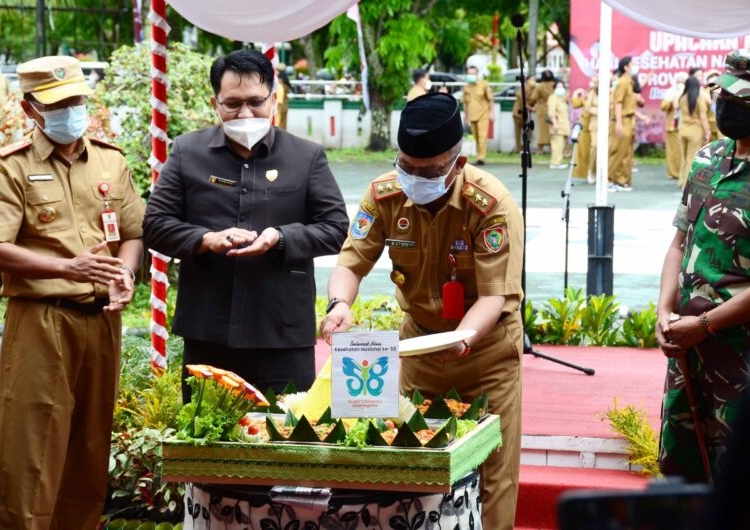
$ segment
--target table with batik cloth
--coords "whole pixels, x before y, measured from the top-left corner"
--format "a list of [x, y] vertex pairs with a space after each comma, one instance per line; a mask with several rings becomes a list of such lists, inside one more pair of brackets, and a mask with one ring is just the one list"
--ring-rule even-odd
[[[502, 442], [499, 416], [486, 414], [472, 431], [442, 449], [376, 447], [354, 448], [324, 444], [278, 442], [253, 444], [221, 442], [203, 446], [177, 441], [166, 441], [163, 446], [162, 480], [174, 482], [187, 482], [183, 530], [205, 530], [216, 528], [224, 530], [243, 530], [247, 528], [317, 530], [340, 528], [350, 530], [417, 528], [482, 529], [478, 467]], [[415, 524], [422, 519], [425, 525]]]

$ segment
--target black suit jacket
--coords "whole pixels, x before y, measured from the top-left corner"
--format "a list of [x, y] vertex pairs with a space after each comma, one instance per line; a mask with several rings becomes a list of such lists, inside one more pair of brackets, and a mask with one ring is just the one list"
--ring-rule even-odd
[[[143, 225], [145, 246], [180, 260], [178, 292], [173, 331], [182, 337], [212, 342], [234, 348], [295, 348], [313, 345], [316, 339], [314, 257], [338, 253], [346, 236], [348, 219], [344, 201], [321, 146], [273, 127], [249, 159], [244, 160], [230, 148], [221, 127], [213, 127], [177, 137], [148, 202]], [[261, 256], [237, 258], [212, 253], [196, 254], [205, 232], [222, 230], [234, 226], [259, 232], [270, 226], [281, 228], [286, 240], [286, 250], [273, 249]]]

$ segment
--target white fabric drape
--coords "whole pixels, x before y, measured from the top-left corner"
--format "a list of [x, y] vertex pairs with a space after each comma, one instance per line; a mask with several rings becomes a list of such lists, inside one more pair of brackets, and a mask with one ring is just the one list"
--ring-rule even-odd
[[184, 18], [196, 26], [212, 33], [237, 41], [266, 42], [275, 42], [292, 40], [308, 35], [323, 26], [358, 2], [358, 0], [294, 0], [288, 1], [250, 0], [169, 0], [169, 4]]
[[750, 35], [750, 0], [721, 0], [713, 2], [701, 0], [602, 0], [614, 9], [643, 24], [653, 28], [685, 36], [716, 39]]

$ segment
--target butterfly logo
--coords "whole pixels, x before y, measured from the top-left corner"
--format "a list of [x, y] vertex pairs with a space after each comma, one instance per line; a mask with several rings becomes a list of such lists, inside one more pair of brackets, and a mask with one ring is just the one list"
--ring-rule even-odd
[[367, 360], [363, 360], [361, 364], [350, 357], [343, 357], [343, 371], [344, 375], [350, 376], [346, 381], [347, 388], [351, 396], [368, 395], [377, 396], [381, 394], [384, 385], [384, 381], [382, 377], [388, 370], [388, 358], [384, 356], [379, 358], [371, 365]]

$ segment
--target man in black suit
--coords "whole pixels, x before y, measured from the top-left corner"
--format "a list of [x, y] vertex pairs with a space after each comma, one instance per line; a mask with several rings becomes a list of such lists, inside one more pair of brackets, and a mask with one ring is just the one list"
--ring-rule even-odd
[[[144, 222], [144, 243], [151, 248], [181, 261], [173, 332], [185, 338], [184, 364], [208, 364], [231, 370], [262, 389], [271, 387], [278, 393], [291, 379], [300, 390], [308, 389], [315, 377], [314, 346], [316, 341], [314, 257], [338, 253], [347, 233], [348, 219], [344, 201], [321, 146], [294, 136], [271, 125], [276, 102], [273, 65], [261, 52], [241, 49], [213, 62], [210, 75], [214, 96], [210, 99], [221, 124], [177, 137], [147, 206]], [[183, 385], [183, 398], [189, 401], [189, 389]]]

